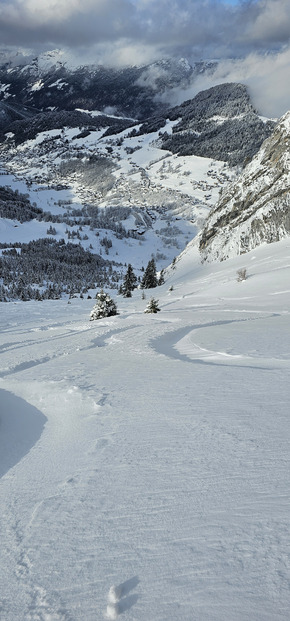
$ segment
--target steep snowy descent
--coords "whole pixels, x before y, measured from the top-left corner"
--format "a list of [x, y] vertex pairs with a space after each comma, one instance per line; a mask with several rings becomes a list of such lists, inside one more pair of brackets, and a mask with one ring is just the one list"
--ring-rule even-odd
[[[99, 621], [110, 618], [120, 621], [246, 621], [288, 621], [290, 604], [289, 453], [289, 351], [290, 255], [289, 240], [284, 240], [222, 263], [200, 265], [195, 245], [190, 245], [166, 276], [166, 283], [158, 289], [160, 313], [144, 314], [146, 303], [140, 290], [133, 291], [132, 298], [116, 297], [120, 315], [90, 322], [92, 299], [1, 304], [0, 430], [12, 450], [20, 417], [26, 429], [25, 446], [16, 441], [10, 462], [8, 453], [0, 452], [1, 473], [0, 500], [0, 617], [5, 621]], [[241, 268], [247, 269], [247, 280], [237, 283], [237, 272]]]

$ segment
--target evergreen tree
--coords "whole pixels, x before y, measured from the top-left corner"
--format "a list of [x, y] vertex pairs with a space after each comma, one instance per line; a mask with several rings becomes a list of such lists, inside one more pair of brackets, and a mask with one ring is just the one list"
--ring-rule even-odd
[[131, 297], [132, 295], [132, 291], [136, 288], [137, 284], [137, 278], [133, 271], [132, 265], [129, 262], [128, 266], [126, 274], [125, 274], [123, 282], [120, 287], [120, 292], [123, 296], [124, 297]]
[[116, 315], [117, 315], [117, 308], [115, 303], [110, 296], [102, 290], [95, 296], [97, 301], [90, 314], [90, 320], [95, 320]]
[[148, 263], [148, 264], [145, 270], [141, 283], [141, 288], [153, 288], [157, 287], [158, 282], [156, 270], [156, 266], [154, 258], [152, 258]]
[[148, 303], [144, 313], [156, 313], [160, 311], [161, 310], [158, 306], [158, 304], [159, 300], [157, 300], [152, 297]]
[[164, 269], [162, 269], [159, 276], [158, 282], [158, 286], [162, 285], [162, 283], [163, 285], [165, 281], [164, 274]]

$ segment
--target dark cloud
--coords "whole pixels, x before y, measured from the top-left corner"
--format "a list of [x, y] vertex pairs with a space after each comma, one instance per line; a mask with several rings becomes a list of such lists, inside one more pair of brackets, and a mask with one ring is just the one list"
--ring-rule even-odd
[[74, 47], [95, 45], [107, 43], [121, 46], [124, 41], [132, 45], [139, 44], [156, 49], [156, 53], [173, 52], [182, 48], [189, 50], [197, 56], [234, 56], [257, 49], [276, 48], [288, 42], [290, 29], [290, 0], [240, 0], [233, 4], [219, 0], [40, 0], [2, 0], [0, 8], [0, 36], [3, 44], [29, 46], [53, 45], [60, 46], [65, 45]]
[[0, 34], [2, 42], [9, 45], [13, 44], [24, 45], [69, 45], [73, 47], [105, 41], [109, 43], [125, 36], [130, 36], [132, 31], [132, 6], [129, 0], [58, 0], [58, 3], [54, 0], [35, 0], [7, 0], [0, 8]]

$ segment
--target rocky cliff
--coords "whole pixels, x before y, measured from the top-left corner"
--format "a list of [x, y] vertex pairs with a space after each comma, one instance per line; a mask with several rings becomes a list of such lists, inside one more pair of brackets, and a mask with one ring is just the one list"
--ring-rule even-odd
[[238, 180], [226, 188], [217, 204], [210, 213], [200, 240], [200, 250], [204, 260], [223, 260], [232, 256], [245, 253], [263, 243], [269, 243], [278, 241], [286, 236], [290, 235], [290, 111], [279, 120], [271, 136], [264, 141], [259, 151], [245, 168]]

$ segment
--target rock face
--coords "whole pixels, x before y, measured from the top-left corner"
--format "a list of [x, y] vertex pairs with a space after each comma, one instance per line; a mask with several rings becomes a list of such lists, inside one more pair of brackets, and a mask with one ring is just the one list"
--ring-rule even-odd
[[278, 122], [271, 136], [265, 140], [257, 154], [247, 166], [238, 181], [227, 187], [216, 206], [209, 215], [200, 240], [200, 250], [204, 260], [223, 260], [236, 255], [246, 253], [262, 243], [269, 243], [278, 241], [290, 234], [290, 110]]

